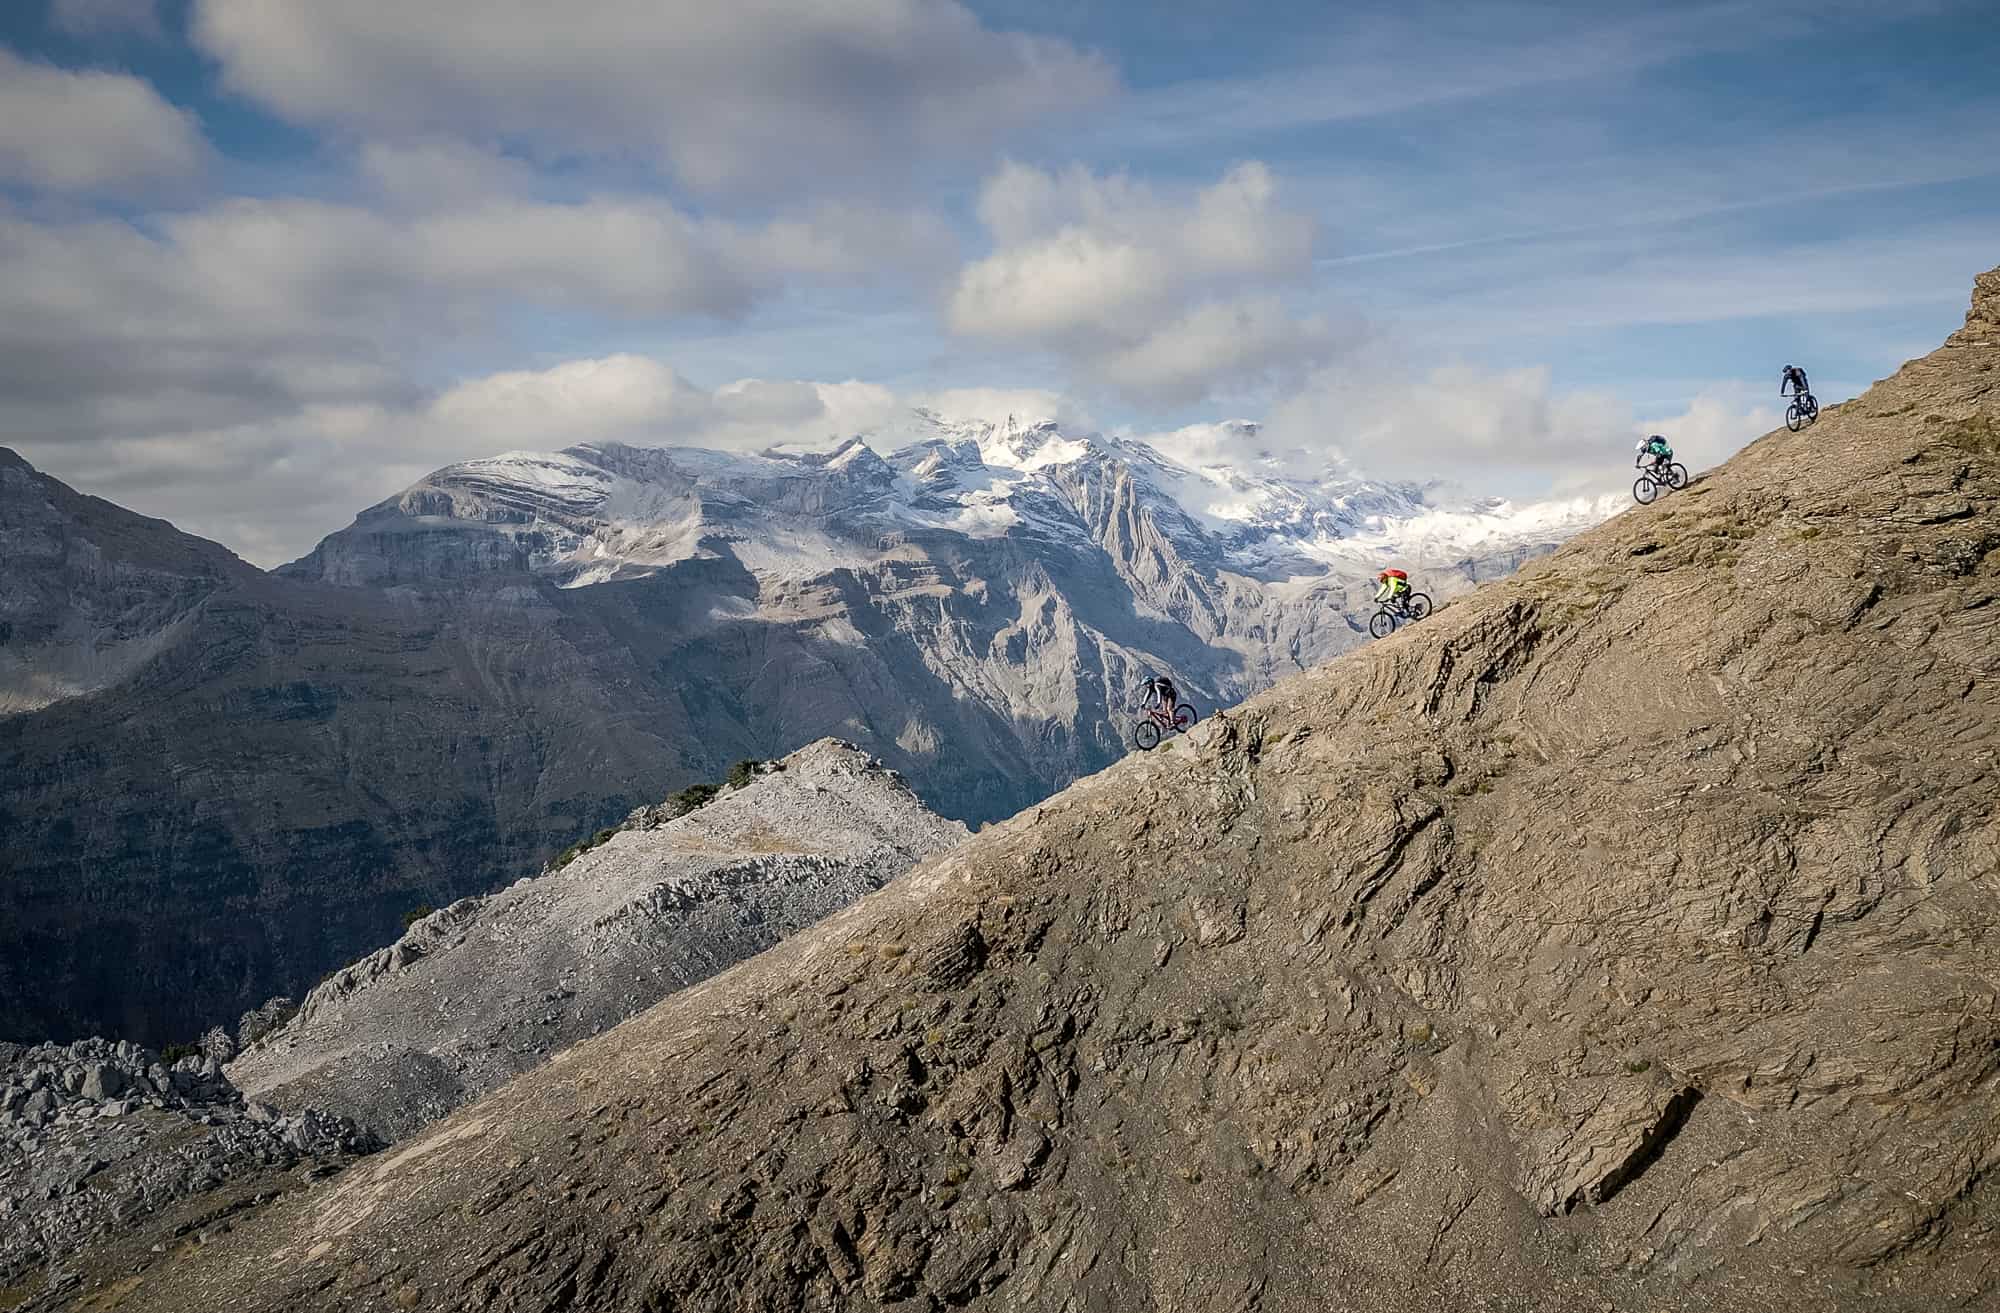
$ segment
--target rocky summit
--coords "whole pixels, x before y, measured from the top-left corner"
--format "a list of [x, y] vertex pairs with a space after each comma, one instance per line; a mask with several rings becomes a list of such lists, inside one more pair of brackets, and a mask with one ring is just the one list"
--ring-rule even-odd
[[567, 1046], [612, 1026], [671, 993], [756, 953], [878, 888], [919, 860], [963, 841], [966, 828], [927, 811], [897, 774], [850, 745], [827, 739], [769, 764], [738, 786], [704, 802], [645, 808], [556, 869], [488, 897], [465, 899], [417, 921], [397, 943], [329, 976], [285, 1024], [268, 1032], [229, 1065], [229, 1076], [248, 1095], [285, 1109], [320, 1108], [348, 1116], [386, 1140], [397, 1140]]
[[1795, 435], [1778, 431], [1656, 506], [1631, 511], [1403, 633], [1282, 683], [1164, 750], [1131, 758], [928, 862], [842, 913], [525, 1074], [398, 1148], [259, 1215], [196, 1255], [139, 1269], [90, 1307], [150, 1310], [621, 1309], [1904, 1310], [1993, 1307], [2000, 1294], [2000, 993], [1991, 938], [2000, 901], [2000, 345], [1990, 333], [2000, 281], [1985, 278], [1966, 333]]

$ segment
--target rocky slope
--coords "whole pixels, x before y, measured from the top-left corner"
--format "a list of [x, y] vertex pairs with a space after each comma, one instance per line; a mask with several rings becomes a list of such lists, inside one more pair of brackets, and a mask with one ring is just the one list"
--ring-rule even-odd
[[564, 1048], [614, 1025], [671, 993], [756, 953], [879, 887], [914, 863], [963, 841], [965, 828], [929, 813], [894, 773], [850, 746], [829, 739], [770, 764], [750, 782], [677, 817], [646, 808], [617, 832], [555, 871], [488, 897], [463, 900], [420, 920], [394, 945], [334, 974], [308, 996], [295, 1016], [231, 1063], [228, 1075], [250, 1096], [285, 1109], [317, 1107], [349, 1116], [386, 1140], [396, 1140]]
[[[898, 768], [940, 813], [977, 822], [1008, 815], [1123, 752], [1124, 705], [1142, 671], [1169, 668], [1206, 710], [1360, 641], [1365, 572], [1404, 549], [1432, 552], [1440, 597], [1547, 548], [1590, 508], [1522, 518], [1503, 506], [1466, 506], [1440, 522], [1417, 490], [1344, 480], [1316, 483], [1176, 466], [1144, 446], [1038, 426], [957, 425], [926, 416], [889, 458], [855, 442], [832, 454], [747, 456], [611, 447], [475, 462], [437, 472], [274, 576], [250, 570], [218, 548], [80, 496], [8, 459], [0, 483], [0, 528], [31, 547], [0, 567], [11, 629], [0, 650], [0, 1037], [114, 1034], [158, 1044], [180, 1041], [275, 994], [300, 995], [324, 973], [392, 941], [409, 911], [489, 891], [640, 804], [829, 735], [854, 741]], [[76, 695], [12, 715], [59, 687]]]
[[211, 1056], [185, 1056], [171, 1065], [139, 1045], [91, 1040], [66, 1045], [0, 1046], [0, 1307], [13, 1307], [31, 1293], [45, 1299], [66, 1291], [75, 1280], [64, 1264], [84, 1246], [133, 1233], [177, 1239], [196, 1233], [242, 1202], [335, 1170], [378, 1144], [350, 1122], [309, 1109], [290, 1115], [244, 1099]]
[[942, 1308], [1363, 1310], [1980, 1308], [2000, 1299], [2000, 993], [1991, 938], [2000, 904], [2000, 360], [2000, 281], [1986, 280], [1965, 334], [1797, 434], [1773, 433], [1687, 491], [1621, 517], [1417, 626], [1263, 693], [1166, 750], [1133, 757], [931, 861], [841, 914], [520, 1077], [399, 1149], [260, 1215], [199, 1254], [121, 1274], [90, 1306], [173, 1313], [378, 1307], [514, 1310]]

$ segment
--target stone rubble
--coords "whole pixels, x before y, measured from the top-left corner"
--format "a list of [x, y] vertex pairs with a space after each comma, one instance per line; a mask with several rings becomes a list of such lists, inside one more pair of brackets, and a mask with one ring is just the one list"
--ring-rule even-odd
[[83, 1040], [68, 1044], [0, 1044], [0, 1289], [14, 1285], [46, 1265], [50, 1288], [61, 1288], [63, 1261], [111, 1231], [124, 1229], [175, 1201], [189, 1198], [242, 1175], [309, 1165], [327, 1171], [381, 1146], [371, 1136], [346, 1119], [311, 1108], [284, 1115], [262, 1103], [248, 1102], [223, 1071], [210, 1038], [234, 1046], [219, 1029], [203, 1040], [208, 1052], [168, 1063], [154, 1051], [126, 1041]]

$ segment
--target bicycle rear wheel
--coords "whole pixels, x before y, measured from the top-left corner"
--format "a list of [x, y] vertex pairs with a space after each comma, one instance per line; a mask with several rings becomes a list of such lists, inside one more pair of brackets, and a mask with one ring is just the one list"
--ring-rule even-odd
[[1649, 477], [1643, 475], [1634, 481], [1633, 494], [1637, 502], [1642, 505], [1652, 504], [1657, 495], [1658, 488]]
[[1411, 621], [1421, 620], [1431, 613], [1432, 603], [1428, 595], [1421, 592], [1413, 592], [1406, 601], [1406, 610]]
[[1785, 418], [1788, 429], [1793, 432], [1798, 432], [1807, 422], [1806, 413], [1798, 403], [1794, 402], [1788, 407]]
[[1394, 631], [1396, 624], [1394, 616], [1386, 610], [1378, 610], [1371, 618], [1369, 625], [1369, 630], [1372, 636], [1379, 639], [1387, 637]]
[[1134, 745], [1143, 751], [1149, 751], [1160, 743], [1160, 726], [1150, 718], [1140, 721], [1135, 727], [1132, 734]]
[[1685, 489], [1689, 481], [1689, 474], [1685, 466], [1675, 462], [1669, 468], [1667, 474], [1667, 480], [1670, 487], [1675, 490]]
[[1183, 702], [1177, 706], [1175, 714], [1175, 728], [1178, 732], [1185, 733], [1196, 723], [1197, 717], [1196, 709], [1190, 704]]

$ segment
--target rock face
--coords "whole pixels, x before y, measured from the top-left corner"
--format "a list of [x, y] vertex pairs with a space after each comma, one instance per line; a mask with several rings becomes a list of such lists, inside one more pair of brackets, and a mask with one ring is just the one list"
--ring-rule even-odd
[[846, 906], [917, 862], [965, 839], [965, 827], [930, 814], [894, 773], [851, 746], [828, 740], [772, 763], [751, 782], [671, 820], [645, 808], [622, 829], [557, 870], [485, 898], [465, 899], [415, 923], [399, 942], [333, 975], [309, 995], [291, 1020], [256, 1043], [227, 1069], [250, 1096], [284, 1108], [318, 1107], [349, 1116], [386, 1140], [397, 1140], [514, 1075]]
[[1401, 634], [1283, 683], [1162, 750], [1134, 757], [971, 839], [809, 931], [576, 1047], [300, 1200], [279, 1203], [200, 1253], [138, 1273], [92, 1307], [168, 1313], [355, 1308], [558, 1310], [886, 1308], [1388, 1310], [1906, 1310], [1989, 1307], [2000, 1297], [2000, 992], [1990, 942], [2000, 898], [2000, 442], [2000, 347], [1960, 346], [1915, 362], [1800, 435], [1775, 432], [1685, 492], [1627, 514]]
[[116, 683], [138, 669], [181, 636], [192, 613], [206, 597], [259, 573], [221, 546], [180, 533], [164, 522], [136, 515], [101, 499], [83, 496], [35, 471], [12, 452], [0, 447], [0, 715], [34, 709]]
[[489, 891], [640, 804], [715, 775], [683, 707], [656, 681], [649, 659], [619, 644], [620, 620], [555, 589], [488, 579], [450, 596], [344, 590], [260, 575], [211, 592], [176, 626], [177, 637], [137, 671], [108, 687], [0, 721], [0, 1036], [19, 1038], [110, 1032], [153, 1043], [183, 1042], [277, 993], [300, 994], [324, 973], [394, 939], [410, 910]]
[[227, 1187], [254, 1183], [267, 1195], [288, 1172], [330, 1172], [380, 1143], [347, 1120], [308, 1108], [288, 1115], [244, 1099], [212, 1059], [186, 1057], [170, 1064], [142, 1046], [93, 1039], [66, 1045], [0, 1045], [0, 1293], [56, 1298], [74, 1283], [66, 1264], [80, 1249], [166, 1220], [186, 1202], [214, 1198]]
[[2000, 269], [1979, 275], [1975, 282], [1972, 305], [1964, 327], [1947, 339], [1947, 346], [1989, 348], [2000, 345]]
[[0, 1037], [113, 1033], [157, 1043], [182, 1042], [275, 994], [302, 995], [322, 974], [394, 940], [407, 913], [491, 890], [644, 802], [830, 735], [857, 742], [903, 772], [940, 813], [976, 822], [1008, 815], [1121, 754], [1129, 721], [1123, 709], [1142, 672], [1167, 668], [1207, 711], [1360, 641], [1365, 575], [1387, 556], [1429, 559], [1440, 597], [1545, 548], [1595, 513], [1588, 504], [1525, 516], [1490, 504], [1439, 512], [1414, 489], [1340, 480], [1317, 485], [1174, 465], [1143, 446], [1037, 426], [953, 425], [929, 416], [890, 459], [856, 442], [831, 455], [745, 456], [608, 447], [472, 462], [437, 472], [275, 575], [257, 573], [218, 548], [73, 493], [7, 456], [0, 480], [0, 816]]

